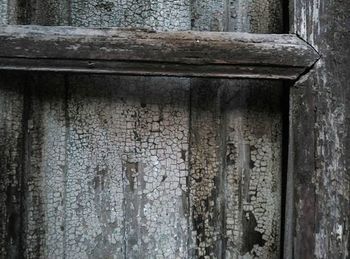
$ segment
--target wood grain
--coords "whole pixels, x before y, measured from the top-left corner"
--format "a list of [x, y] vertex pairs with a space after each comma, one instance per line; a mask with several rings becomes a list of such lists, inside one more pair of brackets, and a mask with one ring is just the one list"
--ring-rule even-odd
[[258, 34], [215, 32], [157, 32], [141, 30], [127, 30], [111, 28], [107, 29], [92, 29], [69, 27], [13, 26], [0, 27], [0, 69], [16, 70], [95, 73], [107, 73], [141, 75], [238, 78], [295, 79], [316, 61], [319, 56], [313, 48], [294, 35], [273, 34], [268, 35]]
[[286, 228], [285, 258], [315, 258], [319, 259], [332, 258], [349, 258], [349, 251], [350, 224], [349, 220], [350, 202], [349, 139], [349, 102], [350, 96], [349, 79], [350, 53], [349, 48], [350, 36], [348, 28], [350, 1], [331, 1], [327, 2], [317, 1], [295, 0], [293, 12], [291, 15], [292, 25], [291, 31], [299, 35], [315, 47], [322, 57], [308, 74], [304, 76], [291, 88], [290, 101], [290, 117], [289, 188], [287, 202], [287, 217], [293, 219]]

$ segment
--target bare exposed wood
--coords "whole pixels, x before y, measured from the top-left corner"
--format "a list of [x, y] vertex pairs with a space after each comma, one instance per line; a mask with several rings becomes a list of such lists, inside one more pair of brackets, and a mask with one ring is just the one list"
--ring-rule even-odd
[[350, 191], [349, 150], [350, 146], [349, 127], [349, 102], [350, 96], [349, 79], [350, 53], [349, 49], [350, 35], [348, 27], [350, 18], [349, 10], [350, 6], [350, 1], [320, 1], [294, 0], [294, 13], [292, 17], [292, 30], [315, 47], [322, 57], [309, 74], [301, 78], [291, 90], [290, 103], [290, 130], [289, 178], [293, 183], [289, 191], [287, 216], [293, 215], [294, 223], [287, 227], [285, 247], [285, 258], [291, 259], [296, 258], [304, 259], [315, 258], [319, 259], [334, 258], [349, 258], [350, 254], [349, 246], [350, 228]]
[[112, 29], [88, 29], [69, 27], [15, 26], [5, 26], [0, 29], [0, 69], [13, 70], [23, 70], [69, 72], [107, 73], [126, 74], [207, 77], [249, 78], [289, 79], [295, 79], [318, 59], [318, 54], [307, 44], [294, 35], [266, 35], [242, 33], [207, 32], [159, 32]]

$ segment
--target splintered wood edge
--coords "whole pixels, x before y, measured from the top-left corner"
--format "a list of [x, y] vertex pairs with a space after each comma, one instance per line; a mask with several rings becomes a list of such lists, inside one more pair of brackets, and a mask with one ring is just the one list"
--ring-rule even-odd
[[197, 77], [232, 78], [281, 79], [294, 80], [310, 68], [319, 58], [318, 53], [309, 45], [295, 35], [289, 34], [260, 34], [221, 32], [200, 32], [196, 31], [164, 32], [110, 28], [84, 28], [57, 26], [0, 26], [0, 70], [40, 71], [113, 74], [130, 75]]

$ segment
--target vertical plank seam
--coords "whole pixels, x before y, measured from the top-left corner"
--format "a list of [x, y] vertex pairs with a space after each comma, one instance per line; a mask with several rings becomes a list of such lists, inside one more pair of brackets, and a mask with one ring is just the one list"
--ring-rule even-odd
[[20, 214], [19, 212], [20, 218], [20, 224], [21, 224], [20, 228], [22, 231], [20, 234], [18, 249], [19, 258], [25, 258], [26, 246], [25, 247], [26, 233], [25, 227], [26, 225], [26, 214], [27, 210], [26, 201], [26, 195], [27, 191], [26, 184], [27, 180], [28, 170], [30, 170], [30, 141], [29, 124], [28, 126], [31, 108], [32, 85], [28, 81], [29, 78], [27, 72], [24, 75], [23, 105], [24, 109], [22, 115], [23, 117], [22, 121], [23, 129], [22, 152], [21, 150], [22, 156], [22, 167], [20, 179]]
[[63, 209], [64, 213], [63, 226], [63, 259], [67, 258], [66, 257], [66, 249], [67, 229], [67, 206], [66, 208], [67, 202], [67, 195], [68, 173], [68, 154], [69, 144], [70, 130], [69, 109], [68, 105], [69, 95], [69, 77], [66, 73], [64, 76], [64, 89], [65, 93], [64, 98], [64, 105], [65, 127], [65, 145], [64, 143], [65, 151], [65, 159], [63, 173], [64, 180], [63, 201]]
[[192, 92], [193, 90], [192, 79], [189, 79], [189, 113], [188, 142], [189, 143], [188, 148], [188, 170], [187, 183], [187, 188], [188, 212], [187, 223], [188, 233], [188, 245], [187, 243], [188, 251], [188, 258], [191, 258], [192, 252], [193, 241], [192, 234], [192, 226], [193, 222], [192, 217], [192, 213], [193, 213], [191, 205], [191, 182], [192, 162], [191, 164], [192, 158], [192, 123], [193, 125], [192, 118], [192, 114], [193, 110], [192, 103]]

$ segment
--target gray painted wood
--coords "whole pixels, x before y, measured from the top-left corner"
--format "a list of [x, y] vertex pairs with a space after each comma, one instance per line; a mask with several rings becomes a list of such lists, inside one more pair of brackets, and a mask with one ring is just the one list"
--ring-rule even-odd
[[226, 1], [204, 0], [192, 0], [192, 29], [206, 31], [231, 31], [240, 32], [263, 33], [281, 33], [283, 29], [283, 1], [267, 0], [255, 1], [257, 0], [236, 0]]
[[0, 75], [0, 173], [0, 237], [0, 258], [17, 258], [23, 251], [23, 244], [21, 234], [23, 226], [22, 222], [23, 208], [22, 204], [23, 196], [21, 190], [23, 186], [23, 150], [24, 146], [23, 139], [23, 108], [24, 104], [23, 99], [25, 82], [12, 73], [5, 73], [1, 72]]
[[[205, 135], [205, 130], [210, 124], [199, 132], [203, 132], [202, 139], [212, 139], [216, 136], [221, 136], [221, 145], [218, 152], [216, 147], [207, 145], [205, 141], [198, 142], [198, 146], [207, 146], [208, 154], [204, 153], [202, 160], [213, 158], [213, 154], [220, 153], [219, 163], [222, 167], [211, 171], [211, 175], [216, 175], [213, 191], [212, 200], [217, 206], [209, 205], [203, 214], [215, 215], [215, 219], [210, 222], [207, 227], [210, 231], [210, 224], [216, 224], [221, 231], [221, 250], [218, 256], [224, 258], [279, 258], [280, 227], [281, 213], [281, 148], [282, 109], [280, 101], [283, 96], [282, 85], [278, 82], [262, 81], [264, 82], [252, 81], [220, 80], [209, 84], [217, 87], [217, 93], [210, 93], [213, 97], [208, 104], [204, 114], [213, 116], [219, 121], [208, 130], [211, 134]], [[194, 1], [192, 24], [194, 30], [218, 30], [263, 33], [281, 33], [283, 26], [281, 1], [212, 1]], [[209, 81], [202, 81], [203, 86], [207, 85]], [[217, 210], [218, 203], [221, 208]]]
[[[282, 112], [281, 101], [283, 94], [281, 82], [272, 82], [240, 81], [227, 84], [231, 87], [233, 83], [236, 88], [228, 88], [225, 95], [227, 106], [224, 113], [226, 118], [226, 172], [227, 176], [226, 187], [230, 197], [226, 204], [227, 231], [229, 234], [226, 254], [228, 258], [280, 258], [279, 244], [280, 240], [281, 202], [281, 185], [282, 169], [281, 165], [282, 147]], [[238, 1], [230, 2], [229, 8], [228, 28], [239, 31], [259, 33], [281, 33], [283, 28], [282, 1]], [[240, 222], [237, 228], [234, 222]]]
[[[40, 258], [59, 257], [63, 256], [63, 247], [65, 223], [64, 187], [66, 183], [65, 173], [66, 165], [65, 161], [66, 125], [64, 95], [65, 97], [64, 78], [62, 75], [53, 75], [49, 77], [37, 74], [37, 75], [27, 75], [27, 90], [25, 98], [26, 106], [25, 108], [28, 113], [27, 119], [23, 122], [27, 124], [25, 139], [26, 146], [25, 153], [26, 160], [25, 165], [25, 179], [23, 191], [25, 198], [23, 205], [26, 209], [22, 219], [24, 223], [23, 229], [25, 232], [22, 237], [24, 241], [24, 254], [26, 258]], [[51, 247], [50, 251], [46, 247]]]
[[[65, 77], [51, 74], [33, 75], [28, 79], [24, 113], [20, 94], [8, 99], [17, 78], [20, 88], [24, 74], [7, 79], [3, 85], [5, 100], [15, 100], [5, 104], [5, 111], [14, 105], [22, 108], [13, 110], [10, 125], [8, 121], [0, 125], [14, 133], [19, 126], [19, 118], [25, 117], [23, 126], [27, 137], [18, 140], [25, 148], [15, 149], [14, 157], [8, 157], [17, 140], [11, 136], [4, 145], [5, 155], [1, 157], [9, 167], [2, 167], [2, 177], [13, 180], [7, 168], [19, 168], [24, 164], [25, 185], [14, 188], [15, 196], [23, 192], [22, 203], [7, 207], [24, 214], [19, 220], [25, 232], [15, 237], [24, 241], [23, 250], [19, 241], [14, 242], [5, 258], [24, 252], [27, 258], [100, 258], [181, 257], [196, 257], [202, 250], [205, 256], [220, 258], [254, 258], [258, 252], [261, 259], [278, 257], [279, 237], [276, 233], [280, 218], [279, 199], [281, 111], [279, 105], [281, 86], [277, 83], [248, 81], [230, 82], [223, 80], [192, 80], [182, 79], [88, 76], [77, 75]], [[99, 5], [93, 2], [76, 1], [75, 11], [59, 19], [44, 18], [54, 14], [55, 7], [50, 11], [43, 10], [47, 1], [39, 1], [41, 8], [27, 2], [33, 12], [16, 13], [23, 23], [85, 25], [117, 25], [127, 23], [159, 30], [188, 30], [191, 26], [189, 17], [191, 5], [186, 1], [165, 7], [161, 2], [149, 12], [136, 10], [146, 4], [137, 3], [118, 5], [111, 1]], [[192, 16], [192, 28], [210, 28], [214, 30], [247, 30], [265, 32], [280, 32], [280, 18], [278, 1], [263, 2], [264, 13], [274, 13], [258, 23], [249, 21], [260, 15], [259, 1], [252, 1], [250, 5], [242, 5], [243, 1], [233, 1], [234, 7], [228, 26], [226, 3], [209, 2], [191, 9], [197, 18], [210, 13], [200, 23]], [[263, 153], [260, 163], [267, 162], [268, 174], [258, 174], [259, 165], [250, 170], [249, 158], [254, 156], [253, 148]], [[256, 182], [259, 202], [248, 201], [247, 190]], [[246, 217], [239, 201], [244, 201], [246, 207], [256, 218]], [[312, 221], [311, 216], [302, 223], [306, 233]], [[209, 220], [193, 226], [199, 216]], [[238, 179], [250, 179], [249, 184], [234, 182]], [[234, 210], [238, 212], [238, 219], [231, 224]], [[191, 178], [195, 169], [199, 169], [197, 179]], [[6, 222], [2, 229], [12, 226], [13, 221]], [[18, 158], [23, 150], [26, 163]], [[263, 138], [263, 144], [254, 144], [259, 138]], [[262, 246], [260, 237], [268, 239]], [[314, 116], [301, 110], [303, 116]], [[159, 15], [173, 9], [169, 15]], [[196, 204], [196, 214], [190, 204]], [[157, 22], [150, 23], [155, 15]], [[260, 206], [263, 212], [254, 210]], [[220, 148], [215, 145], [225, 142]], [[21, 206], [28, 208], [22, 212]], [[324, 198], [322, 204], [327, 204]]]
[[[46, 254], [66, 258], [137, 258], [141, 256], [156, 257], [172, 256], [176, 253], [183, 256], [186, 252], [187, 232], [186, 182], [187, 136], [186, 115], [188, 105], [181, 105], [182, 101], [186, 102], [187, 85], [185, 80], [162, 79], [130, 78], [120, 79], [120, 86], [118, 78], [110, 77], [107, 85], [105, 77], [69, 77], [64, 84], [66, 96], [59, 100], [66, 105], [64, 109], [65, 117], [62, 122], [58, 114], [52, 114], [53, 120], [37, 122], [37, 128], [51, 128], [63, 126], [64, 132], [59, 134], [64, 141], [62, 166], [64, 175], [60, 197], [64, 212], [62, 222], [47, 218], [44, 224], [51, 234], [58, 226], [61, 232], [53, 237], [57, 243], [48, 242], [36, 256], [42, 258]], [[56, 154], [61, 151], [54, 148], [53, 143], [49, 142], [46, 147]], [[137, 165], [137, 175], [133, 175], [128, 164]], [[44, 172], [39, 167], [37, 173], [45, 175], [56, 171], [51, 170]], [[51, 131], [41, 139], [45, 141], [52, 139]], [[35, 235], [36, 239], [47, 240], [40, 232]], [[170, 87], [164, 89], [164, 94], [159, 94], [163, 84]], [[56, 194], [51, 189], [45, 190], [49, 196]], [[55, 204], [48, 203], [48, 210], [55, 209]], [[46, 112], [51, 113], [52, 107], [42, 107]], [[41, 81], [32, 84], [41, 86], [45, 77]], [[173, 140], [173, 134], [178, 135], [178, 141]], [[152, 86], [154, 90], [148, 89], [147, 85]], [[44, 158], [46, 164], [52, 162]], [[79, 14], [72, 13], [73, 18]], [[32, 21], [38, 21], [34, 16]], [[108, 88], [101, 91], [101, 87]], [[173, 124], [176, 117], [179, 119]]]
[[295, 35], [272, 35], [214, 32], [153, 32], [107, 29], [90, 29], [70, 27], [10, 26], [0, 27], [0, 40], [2, 44], [0, 50], [0, 69], [10, 69], [39, 71], [103, 73], [117, 73], [122, 74], [215, 77], [235, 77], [285, 79], [295, 79], [318, 59], [318, 53]]
[[224, 112], [226, 137], [224, 158], [226, 179], [225, 184], [227, 198], [226, 205], [226, 223], [227, 247], [226, 254], [228, 258], [243, 256], [250, 258], [279, 258], [279, 253], [281, 210], [282, 142], [282, 106], [283, 92], [280, 85], [269, 81], [252, 81], [248, 83], [244, 81], [237, 81], [232, 88], [233, 82], [227, 82], [223, 101], [226, 105]]
[[7, 22], [8, 14], [7, 16], [8, 6], [8, 2], [6, 1], [1, 1], [0, 4], [0, 23], [1, 25], [9, 23]]
[[313, 45], [322, 57], [308, 74], [300, 79], [291, 90], [290, 101], [291, 105], [290, 156], [290, 177], [293, 182], [290, 192], [289, 214], [294, 220], [286, 237], [286, 258], [349, 258], [349, 233], [350, 189], [348, 165], [349, 161], [349, 79], [348, 72], [350, 55], [348, 46], [350, 41], [349, 33], [347, 29], [349, 18], [350, 2], [340, 1], [310, 1], [297, 0], [291, 5], [292, 9], [291, 17], [292, 23], [291, 31], [297, 33], [306, 41]]
[[[120, 91], [116, 90], [116, 81], [110, 78], [111, 85], [110, 90], [105, 94], [111, 94], [120, 98], [109, 103], [107, 98], [101, 98], [99, 103], [90, 103], [85, 100], [81, 99], [82, 105], [88, 105], [94, 110], [101, 111], [96, 115], [109, 117], [111, 113], [121, 117], [117, 120], [111, 119], [118, 127], [102, 127], [120, 147], [117, 155], [111, 156], [122, 161], [121, 166], [116, 167], [112, 172], [123, 178], [123, 193], [118, 198], [123, 201], [123, 207], [124, 229], [122, 234], [124, 242], [122, 250], [125, 258], [145, 258], [186, 257], [187, 252], [188, 226], [187, 188], [186, 184], [188, 151], [188, 107], [187, 103], [189, 87], [188, 80], [179, 80], [163, 78], [156, 79], [148, 78], [125, 78], [120, 81]], [[91, 6], [82, 5], [84, 1], [74, 1], [72, 9], [72, 25], [106, 25], [111, 26], [116, 24], [135, 27], [144, 27], [160, 30], [181, 30], [188, 28], [189, 20], [178, 17], [188, 17], [189, 6], [186, 1], [173, 1], [168, 3], [127, 1], [115, 5], [110, 12], [98, 3]], [[97, 86], [104, 86], [106, 79], [101, 77], [94, 81]], [[95, 14], [84, 17], [87, 12], [97, 13], [102, 12], [102, 20]], [[82, 158], [82, 164], [90, 165], [88, 158]], [[77, 94], [81, 86], [78, 82], [75, 86]], [[89, 122], [88, 118], [84, 115], [80, 120]], [[100, 91], [102, 87], [97, 87], [89, 90]], [[105, 108], [110, 106], [110, 112], [104, 112]], [[100, 140], [95, 143], [104, 146]], [[95, 147], [88, 145], [92, 152]], [[72, 101], [72, 108], [77, 105]], [[70, 114], [75, 115], [73, 108]], [[108, 1], [105, 6], [112, 4]], [[111, 162], [104, 162], [107, 166]], [[105, 19], [106, 15], [112, 15]]]
[[76, 26], [90, 27], [103, 26], [131, 27], [133, 28], [137, 27], [153, 29], [160, 31], [186, 30], [190, 29], [190, 1], [180, 0], [171, 0], [173, 1], [161, 0], [154, 1], [148, 0], [144, 1], [132, 0], [85, 1], [77, 0], [71, 0], [71, 23]]
[[222, 184], [222, 141], [220, 111], [221, 101], [220, 82], [216, 80], [193, 79], [191, 82], [191, 104], [190, 137], [190, 178], [189, 185], [192, 227], [192, 239], [195, 244], [196, 249], [190, 255], [195, 258], [221, 258], [225, 241], [223, 233], [224, 229], [223, 200], [224, 191]]

